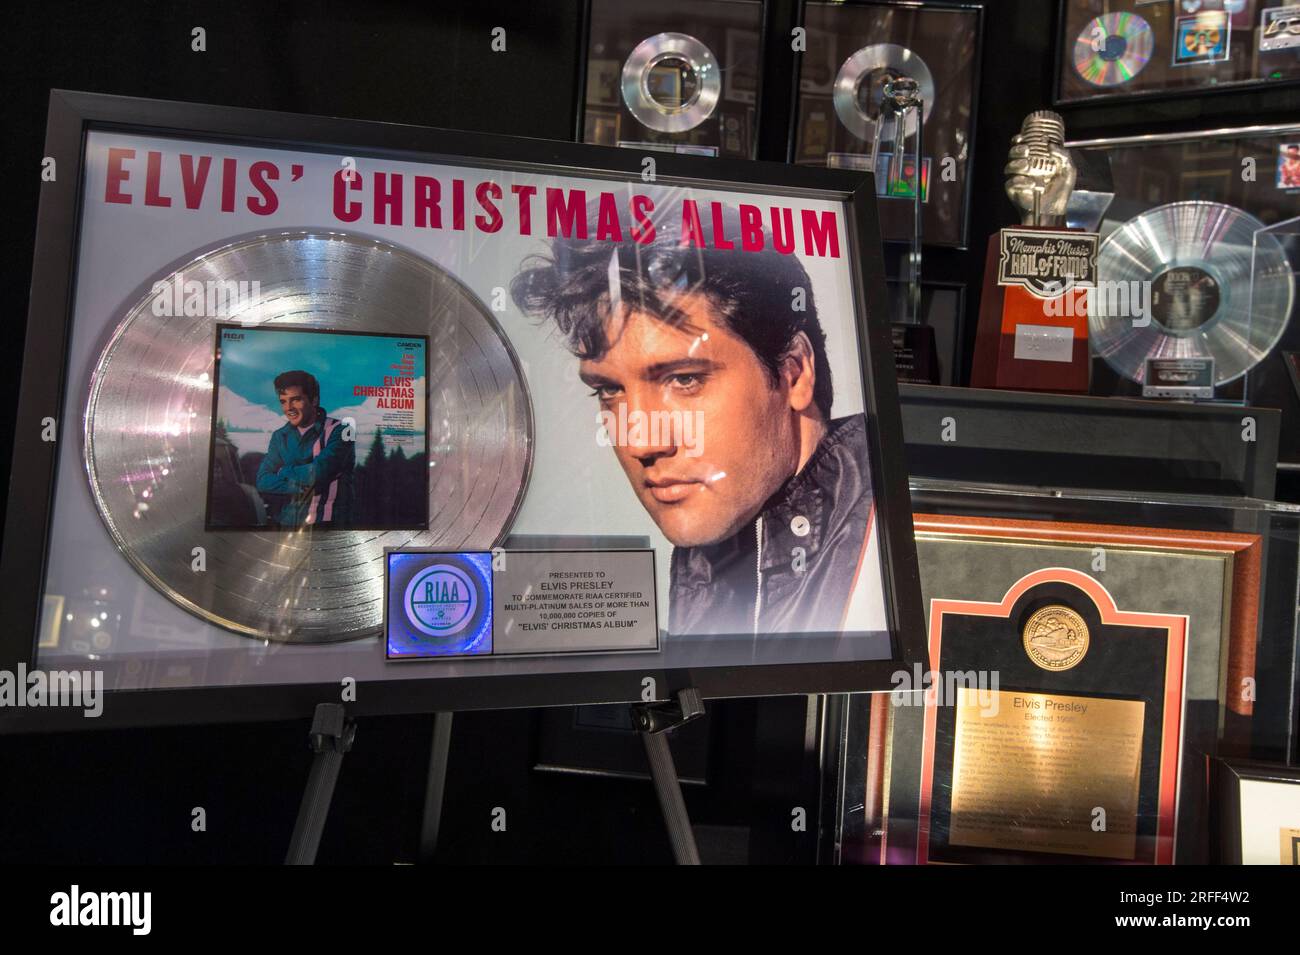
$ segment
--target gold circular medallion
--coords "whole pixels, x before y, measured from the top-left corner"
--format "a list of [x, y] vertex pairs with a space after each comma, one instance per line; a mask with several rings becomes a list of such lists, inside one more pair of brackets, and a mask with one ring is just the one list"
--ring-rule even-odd
[[1023, 645], [1027, 655], [1038, 667], [1052, 671], [1063, 671], [1074, 667], [1085, 657], [1089, 644], [1089, 632], [1085, 621], [1079, 614], [1065, 606], [1053, 605], [1042, 608], [1032, 614], [1026, 624], [1023, 633]]

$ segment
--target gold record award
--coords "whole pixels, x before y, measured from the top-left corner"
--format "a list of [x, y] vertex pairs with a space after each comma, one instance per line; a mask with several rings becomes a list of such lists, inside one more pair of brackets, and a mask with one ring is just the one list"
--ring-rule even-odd
[[1023, 630], [1023, 646], [1030, 660], [1043, 669], [1057, 672], [1067, 670], [1077, 665], [1085, 657], [1089, 644], [1089, 631], [1081, 615], [1065, 606], [1051, 605], [1040, 609], [1031, 615]]

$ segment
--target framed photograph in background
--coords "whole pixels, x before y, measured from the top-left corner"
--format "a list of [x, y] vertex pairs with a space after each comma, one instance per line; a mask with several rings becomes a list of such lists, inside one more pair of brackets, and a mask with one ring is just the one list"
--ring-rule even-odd
[[1300, 767], [1226, 758], [1210, 760], [1210, 780], [1212, 804], [1212, 822], [1216, 851], [1215, 863], [1223, 864], [1272, 865], [1300, 866]]
[[[965, 248], [983, 19], [983, 6], [972, 3], [892, 3], [861, 0], [839, 3], [806, 0], [802, 5], [802, 24], [806, 32], [806, 50], [799, 54], [797, 96], [789, 155], [791, 162], [836, 168], [870, 169], [885, 82], [904, 75], [918, 82], [923, 100], [923, 228], [925, 244]], [[910, 241], [912, 219], [911, 180], [890, 188], [887, 157], [895, 152], [893, 122], [887, 122], [876, 159], [882, 237], [887, 241]], [[907, 137], [905, 150], [914, 150], [914, 137]]]
[[1267, 85], [1291, 85], [1300, 80], [1300, 6], [1288, 0], [1231, 0], [1224, 4], [1141, 0], [1059, 0], [1055, 98], [1058, 104], [1148, 96], [1201, 95], [1209, 92]]

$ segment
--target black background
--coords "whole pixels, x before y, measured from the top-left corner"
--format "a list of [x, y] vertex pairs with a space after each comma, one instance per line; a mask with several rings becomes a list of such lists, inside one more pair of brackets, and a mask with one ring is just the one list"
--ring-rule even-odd
[[[0, 454], [6, 462], [14, 428], [39, 427], [39, 422], [14, 420], [32, 255], [48, 91], [59, 88], [571, 140], [582, 12], [580, 0], [428, 2], [41, 3], [10, 9], [0, 38], [5, 144], [5, 226], [0, 235], [6, 338], [0, 349]], [[309, 762], [306, 722], [0, 738], [0, 862], [279, 862], [284, 856]], [[668, 862], [669, 847], [649, 783], [559, 776], [534, 772], [538, 711], [501, 711], [456, 716], [439, 861]], [[810, 761], [804, 698], [710, 703], [710, 786], [687, 793], [705, 861], [811, 861], [815, 858], [817, 783]], [[967, 284], [966, 359], [974, 342], [985, 236], [1016, 218], [1001, 188], [1007, 145], [1027, 112], [1052, 105], [1056, 0], [989, 0], [986, 13], [974, 161], [970, 251], [926, 250], [926, 278]], [[365, 720], [344, 767], [320, 855], [321, 862], [415, 862], [432, 720], [426, 716]], [[1296, 89], [1267, 89], [1104, 106], [1063, 108], [1069, 138], [1283, 122], [1300, 115]], [[794, 0], [770, 3], [760, 158], [784, 159], [794, 72], [788, 35]], [[791, 832], [791, 808], [808, 809], [809, 832]], [[191, 809], [207, 811], [207, 832], [191, 832]], [[191, 51], [191, 29], [206, 29], [207, 52]], [[507, 830], [492, 831], [492, 808], [507, 809]], [[506, 52], [490, 49], [494, 27], [506, 29]]]

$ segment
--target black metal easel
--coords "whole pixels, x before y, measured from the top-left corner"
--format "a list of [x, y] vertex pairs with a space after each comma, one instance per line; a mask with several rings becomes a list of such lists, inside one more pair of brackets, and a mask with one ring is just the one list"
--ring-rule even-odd
[[286, 865], [313, 865], [344, 756], [352, 747], [356, 729], [355, 722], [347, 719], [344, 706], [338, 702], [316, 706], [309, 737], [310, 747], [315, 754], [286, 857]]
[[[632, 706], [632, 721], [645, 746], [651, 774], [677, 865], [699, 865], [699, 856], [666, 734], [705, 714], [700, 691], [690, 688], [679, 691], [674, 700]], [[313, 865], [344, 755], [351, 749], [355, 734], [355, 722], [346, 719], [343, 704], [317, 704], [310, 733], [310, 744], [315, 755], [286, 859], [286, 865]], [[437, 848], [445, 790], [453, 712], [436, 712], [435, 716], [418, 857], [423, 864], [432, 861]]]
[[645, 745], [651, 773], [671, 843], [675, 861], [679, 865], [700, 865], [700, 860], [666, 733], [704, 715], [704, 707], [698, 689], [688, 688], [678, 692], [675, 700], [659, 703], [638, 704], [632, 707], [633, 723]]

